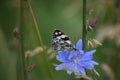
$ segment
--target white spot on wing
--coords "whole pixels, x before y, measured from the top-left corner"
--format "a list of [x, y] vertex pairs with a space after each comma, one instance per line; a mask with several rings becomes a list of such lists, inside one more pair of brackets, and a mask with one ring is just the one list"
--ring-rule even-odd
[[60, 40], [62, 38], [59, 36], [55, 38], [59, 39], [57, 40]]
[[69, 41], [64, 41], [67, 42], [69, 44], [71, 44], [71, 41], [67, 40]]
[[68, 37], [65, 35], [61, 35], [61, 39], [62, 38]]

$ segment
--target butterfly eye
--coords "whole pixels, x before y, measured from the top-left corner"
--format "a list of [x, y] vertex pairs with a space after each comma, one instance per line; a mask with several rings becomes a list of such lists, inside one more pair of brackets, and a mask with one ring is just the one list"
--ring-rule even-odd
[[61, 34], [61, 32], [58, 33]]
[[56, 33], [55, 31], [55, 35], [58, 35], [57, 31]]

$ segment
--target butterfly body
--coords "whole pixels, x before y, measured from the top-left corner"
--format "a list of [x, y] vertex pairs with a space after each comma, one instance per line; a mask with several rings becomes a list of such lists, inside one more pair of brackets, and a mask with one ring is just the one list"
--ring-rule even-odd
[[62, 31], [58, 30], [54, 30], [53, 34], [52, 37], [53, 35], [52, 40], [52, 48], [57, 51], [71, 51], [75, 49], [73, 44], [71, 42], [68, 36], [63, 33]]

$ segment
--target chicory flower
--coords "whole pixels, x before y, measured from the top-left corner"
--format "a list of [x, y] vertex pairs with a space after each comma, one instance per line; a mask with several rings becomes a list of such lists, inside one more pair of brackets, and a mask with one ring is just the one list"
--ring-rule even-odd
[[86, 52], [85, 53], [82, 49], [82, 40], [80, 39], [77, 43], [75, 47], [77, 49], [70, 52], [66, 51], [58, 51], [58, 55], [56, 57], [57, 60], [61, 62], [62, 63], [56, 66], [56, 70], [66, 70], [68, 74], [70, 74], [74, 73], [76, 75], [86, 75], [85, 69], [91, 70], [94, 69], [94, 66], [99, 64], [93, 60], [92, 61], [93, 55], [96, 51], [97, 50], [93, 50]]

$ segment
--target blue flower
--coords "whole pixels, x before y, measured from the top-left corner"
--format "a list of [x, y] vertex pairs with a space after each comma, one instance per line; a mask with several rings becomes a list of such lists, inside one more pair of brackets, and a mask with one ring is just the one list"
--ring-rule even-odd
[[85, 53], [82, 49], [82, 40], [80, 39], [77, 43], [75, 47], [77, 50], [71, 51], [72, 52], [62, 51], [58, 51], [58, 55], [56, 57], [57, 60], [61, 62], [62, 62], [62, 63], [56, 66], [56, 70], [66, 70], [68, 74], [74, 73], [76, 75], [86, 75], [85, 69], [91, 70], [94, 69], [95, 64], [96, 65], [98, 65], [98, 63], [92, 60], [93, 55], [96, 51], [97, 50], [93, 50], [86, 52]]

